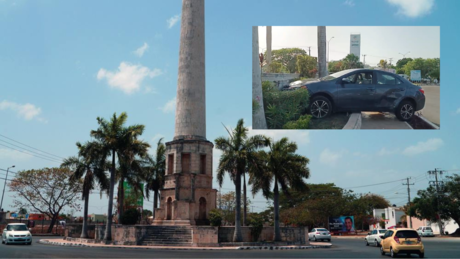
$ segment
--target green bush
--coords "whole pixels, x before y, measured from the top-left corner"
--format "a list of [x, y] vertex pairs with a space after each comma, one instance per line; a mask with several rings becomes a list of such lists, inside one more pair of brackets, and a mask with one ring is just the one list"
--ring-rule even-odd
[[124, 225], [132, 225], [136, 224], [140, 217], [140, 213], [137, 209], [131, 208], [132, 209], [127, 209], [123, 214], [121, 218], [121, 223]]
[[286, 123], [283, 127], [285, 129], [307, 129], [309, 128], [309, 124], [311, 119], [311, 115], [303, 115], [296, 121], [290, 121]]
[[264, 220], [263, 216], [255, 213], [253, 214], [251, 214], [249, 218], [249, 223], [251, 227], [251, 234], [253, 238], [253, 242], [257, 242], [261, 233], [263, 229]]
[[220, 210], [214, 209], [209, 212], [209, 218], [211, 226], [221, 226], [222, 220], [222, 216]]
[[301, 115], [306, 113], [309, 102], [309, 94], [307, 89], [299, 89], [291, 91], [280, 91], [275, 88], [274, 85], [269, 82], [263, 82], [262, 87], [263, 91], [264, 105], [268, 127], [271, 129], [282, 129], [287, 122], [298, 120]]

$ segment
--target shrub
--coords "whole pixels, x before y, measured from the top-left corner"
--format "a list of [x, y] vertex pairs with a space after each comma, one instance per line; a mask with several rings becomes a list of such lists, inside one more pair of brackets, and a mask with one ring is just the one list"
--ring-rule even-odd
[[288, 121], [295, 121], [299, 119], [300, 115], [306, 113], [309, 102], [309, 94], [307, 89], [299, 89], [291, 91], [279, 91], [269, 82], [263, 82], [262, 89], [263, 87], [263, 93], [264, 103], [268, 128], [273, 129], [281, 129]]
[[211, 226], [221, 226], [222, 220], [222, 216], [220, 210], [214, 209], [209, 212], [209, 218]]
[[121, 218], [121, 223], [125, 225], [132, 225], [136, 224], [140, 217], [140, 213], [137, 209], [133, 208], [129, 209], [127, 209], [123, 214]]
[[311, 119], [311, 115], [303, 115], [296, 121], [290, 121], [286, 123], [283, 127], [285, 129], [307, 129], [309, 128], [309, 124]]
[[258, 242], [257, 241], [263, 229], [264, 219], [261, 215], [254, 213], [249, 217], [249, 223], [251, 226], [251, 233], [254, 242]]

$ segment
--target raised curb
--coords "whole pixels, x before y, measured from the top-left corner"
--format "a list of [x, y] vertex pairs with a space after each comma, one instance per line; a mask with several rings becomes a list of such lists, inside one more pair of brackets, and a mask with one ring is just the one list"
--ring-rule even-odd
[[343, 128], [344, 129], [361, 129], [362, 120], [362, 116], [361, 113], [352, 113], [347, 123]]
[[434, 128], [434, 129], [438, 130], [441, 128], [439, 127], [430, 121], [426, 119], [426, 118], [421, 115], [414, 115], [417, 116], [425, 122]]
[[38, 241], [38, 243], [46, 245], [62, 246], [83, 247], [113, 248], [126, 249], [144, 249], [167, 250], [281, 250], [306, 249], [325, 248], [329, 248], [333, 245], [321, 245], [299, 246], [251, 246], [229, 247], [192, 247], [194, 248], [188, 247], [155, 247], [151, 246], [147, 247], [137, 247], [127, 246], [113, 245], [107, 246], [89, 245], [81, 243], [61, 242], [52, 241], [44, 239]]

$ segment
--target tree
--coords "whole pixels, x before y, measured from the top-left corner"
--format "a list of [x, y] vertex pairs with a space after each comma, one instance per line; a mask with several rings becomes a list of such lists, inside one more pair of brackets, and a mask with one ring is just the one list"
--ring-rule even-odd
[[166, 148], [163, 142], [162, 144], [163, 137], [157, 143], [157, 147], [155, 157], [149, 156], [146, 161], [146, 164], [144, 168], [145, 181], [146, 181], [145, 189], [146, 197], [149, 198], [149, 191], [154, 191], [153, 212], [153, 217], [155, 217], [155, 209], [158, 208], [158, 200], [159, 192], [162, 187], [164, 183], [165, 171], [165, 160], [166, 156], [165, 155]]
[[229, 135], [229, 138], [220, 137], [215, 140], [216, 148], [223, 152], [220, 158], [217, 170], [217, 179], [221, 187], [225, 173], [229, 174], [235, 185], [236, 199], [235, 228], [233, 240], [235, 242], [242, 242], [241, 225], [241, 177], [245, 172], [249, 163], [257, 167], [257, 161], [255, 156], [258, 149], [267, 145], [267, 140], [264, 136], [260, 135], [249, 137], [248, 134], [248, 129], [244, 125], [243, 119], [240, 119], [237, 124], [236, 128], [231, 131], [226, 128]]
[[384, 68], [384, 69], [388, 67], [388, 62], [387, 61], [382, 59], [382, 61], [381, 59], [378, 65], [379, 67]]
[[[297, 66], [296, 68], [297, 57], [301, 55], [307, 55], [306, 51], [302, 49], [298, 48], [281, 48], [283, 49], [273, 50], [271, 51], [272, 57], [272, 62], [277, 62], [281, 64], [282, 66], [286, 68], [288, 73], [295, 73]], [[267, 51], [266, 54], [264, 55], [267, 55]]]
[[317, 26], [317, 31], [318, 37], [317, 42], [318, 40], [318, 73], [320, 78], [323, 77], [327, 76], [326, 55], [326, 27], [324, 26]]
[[10, 191], [17, 193], [14, 197], [14, 206], [20, 208], [31, 208], [34, 210], [46, 215], [51, 218], [51, 222], [47, 232], [51, 233], [61, 211], [65, 207], [69, 207], [80, 211], [77, 195], [82, 189], [82, 181], [67, 181], [72, 174], [69, 169], [63, 168], [44, 168], [44, 169], [21, 171], [17, 173], [15, 178], [9, 183]]
[[289, 188], [299, 191], [304, 191], [308, 188], [303, 179], [309, 178], [310, 172], [307, 166], [309, 159], [295, 153], [297, 149], [297, 145], [293, 142], [289, 142], [288, 138], [283, 138], [278, 141], [269, 140], [269, 153], [263, 150], [258, 152], [257, 156], [258, 162], [253, 164], [263, 163], [263, 167], [251, 167], [251, 176], [250, 183], [253, 186], [252, 191], [254, 195], [261, 190], [266, 198], [270, 197], [270, 186], [273, 181], [274, 218], [274, 229], [275, 233], [274, 237], [274, 241], [281, 241], [281, 235], [279, 225], [279, 189], [278, 184], [286, 195], [290, 197]]
[[279, 62], [278, 61], [274, 61], [267, 65], [268, 69], [270, 72], [271, 73], [287, 73], [289, 72], [285, 66]]
[[253, 124], [253, 129], [267, 129], [267, 126], [264, 109], [264, 105], [262, 88], [261, 73], [261, 69], [259, 65], [260, 64], [258, 52], [259, 51], [258, 30], [258, 26], [253, 26], [253, 30], [252, 63], [253, 72], [252, 70], [252, 86], [253, 108], [252, 118]]
[[78, 157], [70, 157], [64, 160], [60, 167], [68, 168], [73, 172], [69, 179], [70, 182], [83, 181], [82, 190], [82, 198], [84, 201], [84, 211], [81, 238], [88, 238], [87, 228], [88, 218], [88, 209], [90, 192], [94, 189], [95, 182], [97, 182], [101, 190], [108, 190], [109, 184], [105, 171], [105, 167], [98, 167], [101, 165], [99, 153], [100, 146], [96, 143], [92, 142], [88, 142], [84, 145], [78, 142], [76, 144], [79, 150]]
[[299, 72], [301, 77], [307, 77], [314, 78], [316, 74], [317, 70], [317, 58], [306, 55], [299, 55], [297, 58], [296, 67], [297, 65], [297, 71]]
[[[221, 196], [217, 201], [217, 207], [221, 209], [220, 210], [222, 213], [222, 217], [224, 221], [232, 225], [236, 224], [235, 223], [236, 201], [236, 195], [234, 191], [230, 191], [230, 192], [223, 194], [221, 194]], [[251, 202], [249, 199], [246, 199], [246, 203], [250, 206]], [[244, 203], [244, 197], [241, 197], [241, 202]]]
[[353, 54], [348, 54], [342, 61], [342, 70], [349, 69], [359, 68], [363, 68], [364, 66], [361, 61], [360, 63], [359, 61], [359, 57]]
[[409, 62], [413, 60], [412, 58], [405, 58], [398, 60], [396, 63], [396, 67], [397, 69], [401, 69]]
[[[105, 232], [104, 240], [108, 241], [112, 240], [112, 216], [113, 204], [116, 168], [116, 157], [120, 161], [124, 161], [126, 154], [122, 154], [127, 148], [132, 139], [137, 137], [142, 134], [144, 127], [143, 125], [135, 125], [127, 127], [124, 126], [127, 119], [127, 114], [123, 112], [118, 116], [114, 113], [110, 121], [104, 119], [99, 117], [97, 119], [100, 128], [91, 131], [91, 136], [97, 140], [101, 146], [100, 152], [101, 156], [101, 161], [111, 156], [112, 158], [110, 174], [110, 183], [108, 207], [106, 231]], [[122, 200], [118, 202], [122, 205]], [[142, 146], [146, 148], [146, 145]]]
[[330, 61], [328, 65], [329, 74], [330, 73], [335, 73], [340, 71], [343, 69], [341, 69], [343, 65], [343, 61], [341, 60], [337, 61]]

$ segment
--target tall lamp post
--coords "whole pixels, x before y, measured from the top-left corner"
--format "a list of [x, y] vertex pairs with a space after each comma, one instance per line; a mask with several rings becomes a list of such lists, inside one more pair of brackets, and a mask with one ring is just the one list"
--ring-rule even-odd
[[328, 45], [327, 49], [328, 49], [327, 57], [327, 61], [329, 64], [329, 42], [335, 37], [331, 37], [329, 41], [328, 39]]
[[403, 57], [404, 59], [406, 55], [410, 53], [411, 52], [408, 52], [404, 54], [400, 53], [398, 54], [401, 54]]
[[4, 182], [4, 186], [3, 190], [2, 197], [0, 205], [0, 208], [3, 212], [3, 206], [2, 208], [3, 203], [3, 199], [5, 191], [6, 185], [8, 174], [10, 168], [14, 168], [16, 166], [14, 165], [12, 166], [7, 168], [6, 178], [5, 178]]

